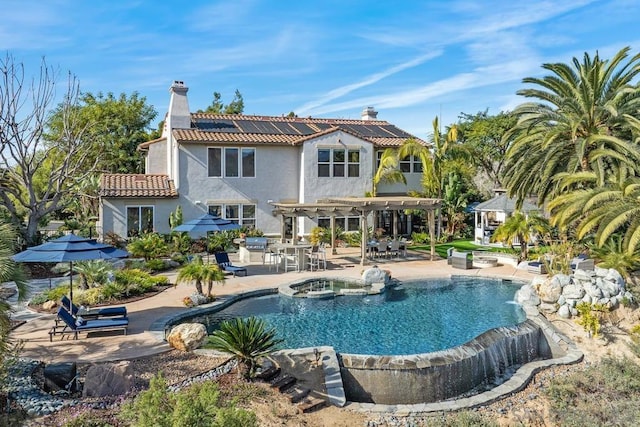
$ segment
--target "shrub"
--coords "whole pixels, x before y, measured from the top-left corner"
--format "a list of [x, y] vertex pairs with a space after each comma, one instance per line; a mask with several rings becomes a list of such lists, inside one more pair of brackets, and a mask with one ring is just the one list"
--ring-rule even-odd
[[104, 302], [110, 298], [104, 291], [106, 290], [102, 287], [95, 288], [91, 288], [85, 291], [74, 296], [74, 303], [77, 305], [88, 305], [86, 306], [96, 305]]
[[429, 243], [430, 241], [428, 233], [424, 232], [413, 232], [411, 236], [411, 240], [412, 240], [414, 244], [420, 244]]
[[225, 402], [221, 399], [218, 385], [212, 381], [202, 382], [175, 393], [170, 392], [165, 379], [160, 374], [152, 378], [149, 389], [139, 394], [135, 400], [124, 407], [121, 417], [131, 421], [133, 426], [154, 426], [158, 427], [187, 426], [248, 426], [246, 427], [257, 426], [257, 419], [254, 413], [243, 409], [237, 408], [233, 402]]
[[59, 301], [63, 296], [68, 294], [69, 290], [69, 283], [65, 282], [49, 290], [40, 293], [31, 298], [30, 303], [32, 305], [38, 305], [42, 304], [47, 301]]
[[556, 376], [544, 391], [550, 402], [550, 415], [552, 419], [550, 424], [568, 426], [612, 425], [626, 426], [637, 425], [637, 421], [640, 417], [640, 366], [633, 361], [625, 358], [618, 359], [606, 358], [600, 364], [591, 366], [581, 372], [577, 372], [567, 376]]
[[146, 269], [152, 272], [156, 272], [168, 270], [170, 267], [168, 263], [164, 260], [160, 259], [150, 259], [152, 260], [145, 261], [144, 264], [145, 269]]
[[134, 257], [143, 257], [145, 261], [167, 255], [168, 253], [168, 247], [163, 237], [156, 233], [149, 233], [139, 238], [135, 238], [127, 245], [127, 249]]
[[577, 323], [583, 326], [584, 330], [588, 332], [590, 336], [597, 337], [601, 329], [602, 313], [607, 312], [608, 308], [602, 304], [590, 304], [585, 302], [581, 302], [575, 306], [580, 316], [577, 321]]

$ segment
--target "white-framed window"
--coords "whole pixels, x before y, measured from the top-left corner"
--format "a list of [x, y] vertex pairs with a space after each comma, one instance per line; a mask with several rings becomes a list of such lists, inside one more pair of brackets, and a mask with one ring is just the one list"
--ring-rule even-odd
[[332, 148], [320, 148], [318, 151], [318, 177], [360, 177], [360, 150], [356, 149]]
[[402, 172], [409, 173], [421, 173], [423, 170], [422, 163], [419, 157], [412, 155], [404, 159], [401, 159], [399, 163], [400, 169]]
[[208, 210], [209, 214], [223, 218], [224, 218], [240, 225], [255, 228], [256, 224], [256, 204], [246, 204], [226, 203], [224, 204], [214, 204], [208, 205]]
[[[335, 226], [345, 231], [358, 231], [360, 228], [360, 216], [335, 216]], [[329, 229], [331, 226], [330, 217], [318, 217], [318, 226]]]
[[126, 210], [127, 212], [127, 237], [139, 236], [146, 233], [150, 233], [154, 231], [154, 206], [127, 206]]
[[[399, 164], [399, 168], [401, 172], [408, 173], [423, 173], [423, 166], [421, 161], [419, 157], [411, 156], [407, 158], [400, 160]], [[381, 159], [383, 154], [383, 150], [376, 151], [376, 170], [379, 168]]]
[[209, 147], [207, 159], [208, 161], [208, 176], [211, 177], [226, 177], [241, 177], [246, 178], [251, 177], [255, 177], [255, 164], [256, 148], [220, 147]]

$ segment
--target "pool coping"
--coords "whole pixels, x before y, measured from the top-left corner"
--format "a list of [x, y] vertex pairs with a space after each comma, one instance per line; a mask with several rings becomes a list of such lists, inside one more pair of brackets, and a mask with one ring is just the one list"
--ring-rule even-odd
[[[487, 405], [525, 388], [536, 373], [551, 366], [573, 364], [582, 361], [584, 355], [569, 338], [556, 329], [539, 311], [535, 305], [523, 305], [526, 316], [540, 327], [546, 338], [563, 351], [564, 355], [560, 357], [536, 361], [522, 365], [503, 383], [487, 391], [471, 396], [430, 403], [406, 404], [383, 404], [352, 402], [346, 401], [339, 366], [333, 366], [334, 361], [329, 368], [325, 369], [325, 363], [323, 359], [323, 368], [325, 375], [325, 383], [328, 392], [331, 383], [330, 402], [337, 406], [343, 406], [356, 411], [375, 413], [393, 413], [398, 416], [409, 416], [429, 413], [453, 411]], [[178, 321], [210, 312], [213, 307], [221, 310], [242, 299], [278, 293], [280, 287], [293, 285], [301, 281], [297, 280], [274, 288], [267, 288], [249, 291], [222, 297], [211, 303], [198, 306], [177, 314], [170, 314], [159, 318], [150, 325], [149, 330], [158, 340], [164, 342], [170, 326]], [[497, 279], [516, 283], [528, 284], [527, 280], [519, 280], [512, 277], [490, 276], [472, 276], [476, 278]], [[306, 351], [313, 351], [314, 347], [306, 348], [279, 350], [293, 352], [290, 354], [302, 354]], [[323, 352], [334, 355], [335, 363], [338, 363], [337, 354], [332, 346], [323, 346]], [[469, 276], [452, 274], [447, 278], [463, 277], [468, 279]], [[321, 278], [329, 278], [339, 280], [343, 278], [321, 276]]]

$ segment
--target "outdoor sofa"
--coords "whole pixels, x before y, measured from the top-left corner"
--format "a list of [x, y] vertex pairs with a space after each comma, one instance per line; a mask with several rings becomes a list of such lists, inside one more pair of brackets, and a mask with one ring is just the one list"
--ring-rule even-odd
[[455, 250], [451, 252], [450, 260], [451, 258], [451, 265], [453, 268], [464, 269], [471, 269], [473, 266], [473, 262], [470, 254], [465, 252], [459, 252]]

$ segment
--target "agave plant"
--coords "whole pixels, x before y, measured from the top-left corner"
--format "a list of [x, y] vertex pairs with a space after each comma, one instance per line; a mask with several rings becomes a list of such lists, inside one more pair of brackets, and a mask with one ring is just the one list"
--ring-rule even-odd
[[264, 320], [254, 317], [250, 317], [246, 319], [238, 318], [222, 322], [218, 330], [214, 331], [209, 340], [210, 346], [214, 349], [231, 355], [238, 361], [239, 365], [238, 374], [248, 379], [254, 377], [258, 359], [274, 351], [283, 340], [276, 338], [276, 331], [272, 328], [268, 328]]

